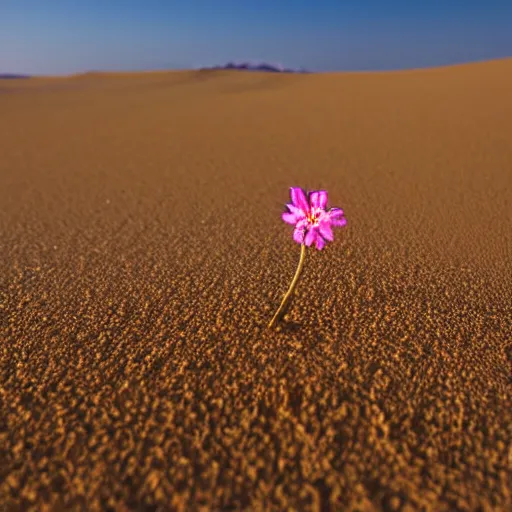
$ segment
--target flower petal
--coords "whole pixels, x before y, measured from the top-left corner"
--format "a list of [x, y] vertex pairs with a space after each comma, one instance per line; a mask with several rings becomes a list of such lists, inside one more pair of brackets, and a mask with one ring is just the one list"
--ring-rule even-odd
[[334, 239], [333, 233], [331, 227], [331, 222], [327, 220], [326, 220], [319, 222], [319, 232], [322, 236], [324, 238], [329, 241], [333, 241]]
[[282, 214], [282, 220], [287, 223], [290, 224], [294, 225], [296, 224], [298, 220], [296, 215], [293, 213], [286, 213], [286, 212]]
[[326, 212], [327, 216], [330, 222], [331, 226], [341, 227], [347, 224], [347, 220], [343, 217], [344, 213], [342, 209], [338, 208], [333, 208]]
[[331, 219], [344, 215], [344, 211], [342, 209], [338, 208], [331, 208], [327, 213]]
[[315, 242], [318, 236], [319, 236], [317, 230], [313, 227], [308, 230], [304, 240], [305, 245], [309, 247], [310, 246]]
[[306, 212], [297, 207], [292, 204], [288, 204], [286, 205], [290, 212], [296, 215], [298, 219], [299, 218], [303, 218], [306, 216]]
[[305, 232], [304, 228], [300, 227], [296, 227], [293, 233], [293, 237], [294, 241], [300, 244], [302, 244], [304, 241], [304, 232]]
[[325, 209], [327, 203], [328, 197], [327, 191], [323, 190], [318, 190], [320, 191], [314, 191], [310, 192], [309, 196], [311, 207]]
[[293, 203], [296, 207], [300, 209], [306, 214], [309, 212], [309, 204], [305, 194], [303, 190], [299, 187], [290, 187], [290, 195]]
[[325, 243], [324, 239], [320, 236], [318, 236], [315, 243], [316, 247], [318, 250], [322, 250], [324, 248], [325, 244]]
[[332, 226], [338, 227], [342, 227], [346, 225], [347, 223], [347, 219], [343, 217], [344, 218], [336, 219], [332, 219], [330, 222]]

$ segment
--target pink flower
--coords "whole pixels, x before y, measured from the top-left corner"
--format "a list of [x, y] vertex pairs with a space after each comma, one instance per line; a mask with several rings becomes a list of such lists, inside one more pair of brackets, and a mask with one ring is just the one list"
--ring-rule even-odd
[[314, 244], [319, 251], [324, 248], [326, 241], [333, 241], [334, 237], [332, 227], [342, 227], [347, 223], [343, 210], [336, 208], [332, 208], [326, 211], [326, 206], [328, 197], [326, 190], [312, 191], [307, 194], [300, 187], [291, 187], [290, 192], [292, 203], [286, 205], [289, 211], [282, 214], [282, 219], [289, 224], [295, 225], [293, 236], [294, 241], [300, 244], [304, 244], [309, 247]]

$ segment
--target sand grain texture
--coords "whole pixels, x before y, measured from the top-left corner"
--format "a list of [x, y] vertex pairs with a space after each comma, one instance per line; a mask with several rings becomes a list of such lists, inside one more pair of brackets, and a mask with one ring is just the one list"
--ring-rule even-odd
[[[230, 72], [193, 72], [83, 76], [0, 81], [0, 502], [6, 510], [405, 510], [511, 510], [512, 446], [512, 59], [461, 66], [408, 72], [286, 76]], [[344, 207], [349, 224], [323, 252], [309, 252], [295, 301], [280, 332], [264, 330], [295, 272], [300, 248], [291, 241], [291, 229], [279, 219], [291, 185], [329, 190], [331, 206]]]

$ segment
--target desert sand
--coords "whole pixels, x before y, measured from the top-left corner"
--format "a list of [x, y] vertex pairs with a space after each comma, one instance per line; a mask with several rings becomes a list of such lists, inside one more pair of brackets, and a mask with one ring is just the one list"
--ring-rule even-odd
[[[397, 72], [288, 75], [220, 71], [96, 74], [0, 81], [0, 502], [5, 510], [335, 510], [472, 511], [511, 510], [512, 498], [512, 59], [441, 68]], [[291, 186], [329, 190], [329, 205], [343, 208], [349, 223], [323, 251], [309, 250], [295, 299], [278, 331], [266, 328], [295, 272], [301, 247], [292, 241], [292, 227], [280, 220]]]

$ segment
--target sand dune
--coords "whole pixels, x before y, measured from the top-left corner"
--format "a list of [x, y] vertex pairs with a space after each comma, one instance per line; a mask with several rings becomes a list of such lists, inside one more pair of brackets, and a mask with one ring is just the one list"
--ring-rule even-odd
[[[82, 505], [88, 510], [307, 510], [511, 510], [512, 499], [512, 59], [407, 72], [289, 75], [212, 71], [104, 74], [0, 82], [0, 502], [9, 510], [73, 510]], [[285, 324], [276, 332], [265, 329], [295, 271], [300, 247], [291, 240], [291, 228], [280, 220], [290, 186], [329, 190], [329, 205], [343, 207], [349, 223], [323, 252], [308, 251], [304, 274]]]

